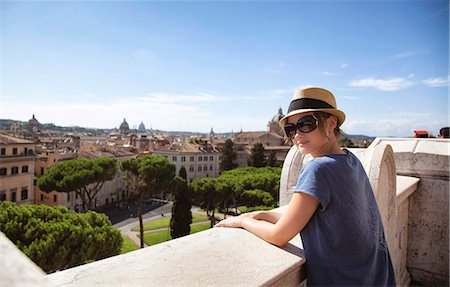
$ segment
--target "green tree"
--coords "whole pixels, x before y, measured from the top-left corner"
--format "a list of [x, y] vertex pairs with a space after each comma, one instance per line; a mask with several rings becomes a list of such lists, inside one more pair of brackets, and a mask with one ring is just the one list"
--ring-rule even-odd
[[179, 171], [179, 176], [186, 181], [187, 184], [187, 174], [185, 166], [181, 166], [180, 170]]
[[213, 227], [215, 223], [215, 211], [217, 204], [219, 200], [218, 195], [216, 191], [216, 178], [202, 177], [204, 178], [198, 178], [193, 180], [191, 184], [192, 189], [193, 193], [194, 199], [199, 206], [206, 209], [207, 215], [211, 222], [211, 227]]
[[274, 167], [278, 167], [279, 165], [277, 160], [275, 151], [273, 150], [272, 149], [269, 153], [269, 155], [267, 159], [267, 166]]
[[87, 261], [103, 259], [119, 253], [123, 240], [118, 229], [112, 226], [107, 216], [91, 211], [84, 213], [77, 213], [62, 206], [54, 207], [43, 205], [35, 205], [19, 206], [11, 202], [0, 202], [0, 230], [25, 254], [46, 272], [48, 273], [83, 264]]
[[265, 150], [263, 145], [260, 143], [255, 143], [252, 148], [250, 157], [248, 159], [248, 165], [251, 166], [258, 167], [262, 167], [266, 166], [266, 161], [264, 153]]
[[238, 187], [238, 182], [235, 177], [226, 175], [227, 174], [224, 174], [216, 178], [215, 188], [216, 188], [218, 200], [222, 202], [224, 211], [224, 217], [225, 219], [228, 212], [228, 204], [230, 200], [233, 200], [234, 205], [236, 203], [235, 199], [238, 194], [240, 190]]
[[264, 206], [272, 206], [274, 205], [274, 201], [272, 195], [268, 192], [259, 189], [255, 189], [253, 190], [245, 190], [241, 195], [241, 199], [243, 204], [249, 207], [259, 206], [263, 205]]
[[191, 234], [190, 233], [190, 225], [192, 222], [192, 217], [191, 208], [192, 206], [191, 199], [188, 193], [188, 186], [186, 180], [181, 177], [181, 169], [180, 172], [180, 176], [175, 177], [171, 184], [172, 191], [174, 195], [174, 199], [172, 207], [172, 211], [170, 223], [171, 237], [176, 238]]
[[244, 190], [250, 190], [259, 189], [270, 193], [274, 200], [274, 204], [275, 206], [279, 199], [279, 189], [281, 172], [281, 168], [277, 167], [265, 167], [261, 168], [249, 167], [243, 168], [237, 168], [232, 170], [226, 171], [221, 174], [219, 178], [223, 176], [227, 176], [232, 177], [236, 180], [235, 189], [235, 197], [237, 201], [237, 204], [242, 204], [241, 195]]
[[221, 152], [221, 154], [220, 171], [229, 170], [236, 168], [238, 166], [235, 162], [235, 161], [237, 157], [236, 151], [234, 149], [234, 144], [232, 140], [228, 138], [225, 142]]
[[45, 192], [57, 191], [60, 192], [70, 192], [75, 191], [80, 197], [82, 201], [82, 210], [84, 211], [92, 209], [95, 197], [106, 181], [113, 179], [117, 171], [117, 166], [115, 158], [99, 158], [92, 160], [81, 158], [59, 162], [53, 165], [48, 169], [44, 175], [39, 178], [37, 183], [40, 189]]
[[354, 143], [348, 138], [346, 137], [343, 138], [339, 140], [339, 145], [340, 147], [351, 148], [355, 147]]
[[136, 159], [132, 158], [125, 160], [121, 162], [121, 168], [132, 176], [137, 178], [137, 182], [136, 186], [138, 193], [138, 215], [139, 219], [141, 248], [144, 248], [144, 235], [142, 215], [143, 211], [143, 205], [144, 199], [149, 198], [164, 189], [167, 189], [175, 174], [175, 164], [169, 161], [163, 156], [146, 155]]

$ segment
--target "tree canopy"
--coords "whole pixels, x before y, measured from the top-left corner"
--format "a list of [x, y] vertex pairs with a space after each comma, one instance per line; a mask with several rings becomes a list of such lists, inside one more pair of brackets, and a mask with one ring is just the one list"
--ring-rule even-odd
[[62, 206], [54, 207], [43, 205], [34, 205], [20, 206], [10, 202], [0, 202], [0, 230], [25, 254], [46, 272], [48, 273], [83, 264], [87, 261], [101, 259], [118, 254], [123, 240], [118, 229], [112, 226], [107, 216], [91, 211], [84, 213], [77, 213]]
[[235, 150], [234, 149], [234, 144], [232, 140], [228, 138], [225, 142], [221, 152], [220, 172], [221, 171], [228, 170], [230, 170], [237, 167], [238, 166], [235, 161], [236, 161], [237, 155]]
[[174, 197], [172, 208], [171, 218], [170, 223], [171, 237], [176, 238], [191, 234], [190, 233], [190, 225], [192, 222], [192, 216], [191, 209], [192, 205], [190, 196], [189, 195], [188, 186], [185, 179], [181, 178], [181, 171], [179, 176], [175, 177], [171, 185], [172, 190]]
[[248, 164], [249, 166], [258, 167], [262, 167], [266, 166], [266, 159], [264, 153], [265, 150], [263, 145], [261, 144], [263, 143], [255, 143], [252, 148], [250, 157], [248, 159]]
[[164, 189], [170, 189], [170, 185], [173, 181], [175, 175], [176, 165], [165, 158], [166, 157], [151, 155], [146, 155], [141, 157], [128, 159], [121, 162], [121, 169], [126, 172], [130, 183], [132, 183], [138, 194], [138, 214], [140, 226], [140, 232], [141, 248], [144, 248], [144, 237], [142, 216], [144, 199], [151, 197]]
[[81, 198], [83, 206], [83, 211], [85, 211], [93, 208], [92, 204], [95, 197], [106, 181], [113, 179], [117, 171], [117, 166], [115, 158], [99, 158], [92, 160], [84, 158], [79, 158], [60, 162], [53, 165], [37, 180], [37, 184], [42, 191], [47, 192], [55, 191], [62, 192], [70, 192], [75, 191]]
[[244, 168], [238, 168], [222, 172], [217, 178], [209, 178], [207, 177], [195, 179], [191, 184], [194, 193], [193, 200], [197, 205], [207, 209], [208, 214], [217, 207], [223, 206], [226, 211], [228, 204], [231, 200], [236, 208], [237, 205], [256, 206], [267, 206], [272, 207], [277, 206], [279, 199], [279, 188], [280, 184], [281, 168], [277, 167], [265, 167], [261, 168], [249, 167]]

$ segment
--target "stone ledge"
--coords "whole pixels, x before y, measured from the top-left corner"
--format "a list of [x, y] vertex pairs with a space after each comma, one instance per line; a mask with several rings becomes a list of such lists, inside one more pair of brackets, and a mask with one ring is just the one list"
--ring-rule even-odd
[[414, 191], [416, 191], [418, 184], [420, 180], [419, 178], [405, 176], [401, 176], [397, 175], [396, 178], [397, 182], [396, 195], [396, 199], [398, 203], [402, 202], [408, 198]]
[[280, 248], [270, 244], [242, 229], [220, 228], [215, 228], [121, 255], [51, 274], [47, 277], [53, 286], [179, 286], [299, 286], [304, 279], [300, 270], [305, 261], [299, 236], [295, 237], [286, 247]]

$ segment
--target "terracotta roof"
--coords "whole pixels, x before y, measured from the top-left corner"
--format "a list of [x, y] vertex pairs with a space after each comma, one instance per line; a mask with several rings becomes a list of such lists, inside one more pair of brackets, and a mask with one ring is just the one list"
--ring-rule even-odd
[[26, 139], [20, 138], [18, 138], [8, 134], [2, 133], [0, 133], [0, 144], [35, 144], [35, 142]]
[[429, 132], [425, 130], [415, 130], [414, 133], [422, 135], [429, 134]]

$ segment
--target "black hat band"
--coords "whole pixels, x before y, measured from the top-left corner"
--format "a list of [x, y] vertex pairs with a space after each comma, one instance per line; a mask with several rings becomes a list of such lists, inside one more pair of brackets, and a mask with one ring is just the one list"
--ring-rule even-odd
[[336, 108], [327, 103], [323, 101], [315, 99], [305, 98], [300, 98], [302, 99], [298, 99], [291, 101], [291, 102], [288, 109], [288, 113], [289, 113], [295, 110], [306, 109], [318, 109], [329, 108], [334, 109]]

